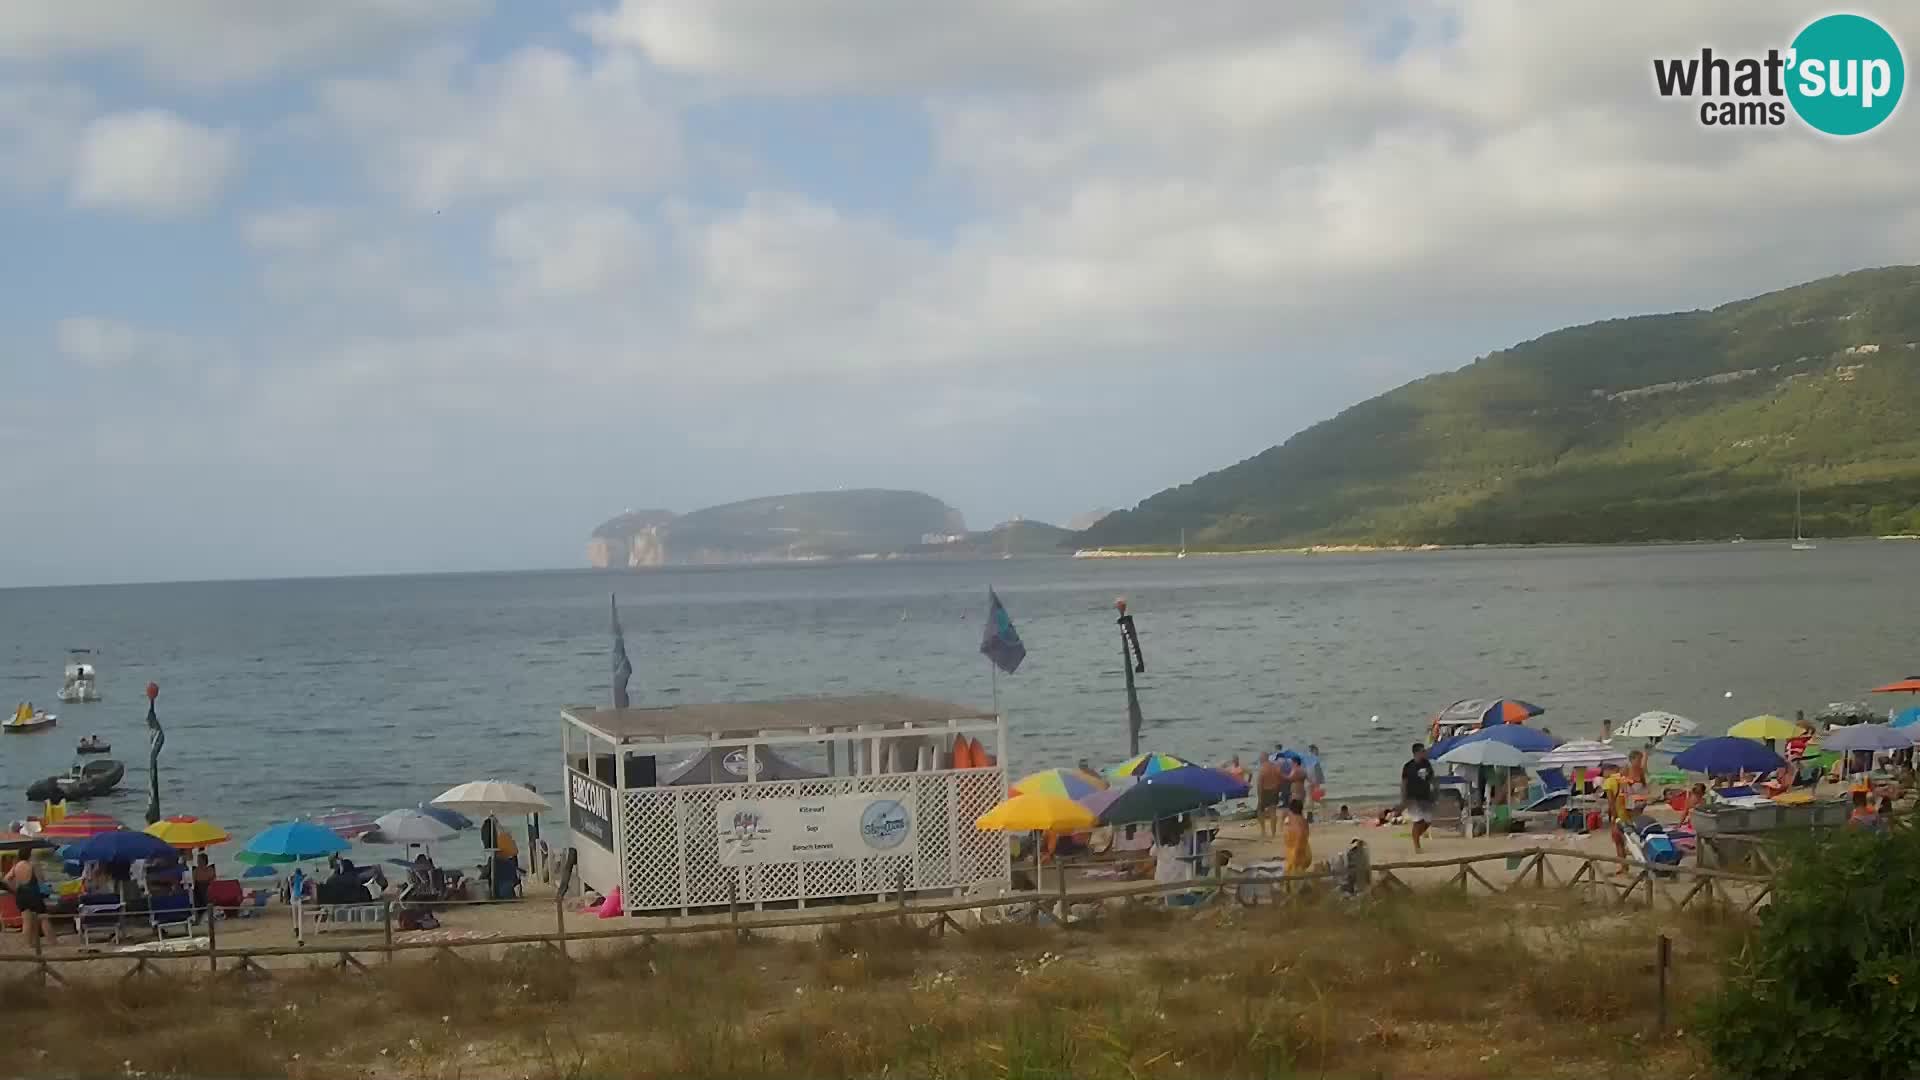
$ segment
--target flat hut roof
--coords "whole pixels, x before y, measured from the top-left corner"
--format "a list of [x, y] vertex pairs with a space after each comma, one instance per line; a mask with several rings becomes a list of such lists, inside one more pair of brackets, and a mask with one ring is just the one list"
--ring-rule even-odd
[[849, 696], [826, 696], [750, 702], [689, 704], [665, 707], [616, 709], [576, 706], [565, 709], [566, 716], [618, 743], [636, 739], [684, 736], [727, 735], [868, 727], [897, 728], [906, 726], [929, 727], [964, 721], [990, 721], [997, 718], [991, 710], [905, 695], [883, 693]]

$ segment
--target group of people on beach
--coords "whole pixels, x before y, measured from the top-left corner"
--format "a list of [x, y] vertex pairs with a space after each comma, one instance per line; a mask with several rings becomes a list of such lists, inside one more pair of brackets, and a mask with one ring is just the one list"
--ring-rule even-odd
[[[1273, 752], [1261, 755], [1253, 778], [1256, 795], [1256, 816], [1261, 838], [1272, 837], [1282, 839], [1287, 872], [1306, 873], [1312, 862], [1310, 835], [1313, 813], [1324, 798], [1325, 775], [1318, 746], [1309, 744], [1305, 755], [1289, 753], [1284, 745], [1277, 744]], [[1242, 780], [1246, 779], [1244, 769], [1236, 756], [1228, 771], [1239, 770]]]

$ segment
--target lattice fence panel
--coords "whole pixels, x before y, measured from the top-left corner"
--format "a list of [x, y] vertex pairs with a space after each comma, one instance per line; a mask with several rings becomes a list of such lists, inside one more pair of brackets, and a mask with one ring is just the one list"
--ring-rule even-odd
[[1000, 770], [987, 771], [970, 770], [954, 774], [958, 811], [954, 833], [956, 864], [960, 878], [956, 884], [967, 885], [983, 881], [1005, 881], [1009, 875], [1009, 850], [1007, 840], [1001, 834], [981, 832], [972, 823], [1003, 799], [1006, 788], [1004, 772]]
[[625, 792], [623, 801], [624, 823], [625, 873], [623, 877], [623, 904], [626, 910], [644, 910], [681, 907], [682, 903], [678, 852], [672, 841], [677, 832], [680, 803], [674, 792], [666, 789]]
[[916, 887], [923, 889], [949, 888], [955, 881], [953, 858], [953, 831], [955, 823], [951, 816], [953, 783], [949, 775], [921, 777], [916, 785], [915, 811], [920, 832], [919, 847], [919, 863], [915, 879]]

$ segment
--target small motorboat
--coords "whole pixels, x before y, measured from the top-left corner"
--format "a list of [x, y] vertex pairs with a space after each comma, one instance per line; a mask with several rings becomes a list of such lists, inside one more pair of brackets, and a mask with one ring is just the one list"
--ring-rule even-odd
[[117, 787], [124, 775], [125, 768], [122, 762], [112, 759], [100, 759], [81, 766], [76, 764], [66, 776], [49, 776], [27, 787], [26, 796], [33, 801], [52, 801], [85, 799], [109, 793]]
[[100, 701], [92, 650], [87, 649], [72, 649], [65, 668], [63, 684], [58, 694], [59, 700], [64, 703], [91, 703]]
[[96, 736], [90, 735], [79, 740], [76, 749], [76, 753], [84, 755], [111, 752], [110, 744]]
[[43, 710], [36, 710], [29, 704], [21, 706], [12, 716], [0, 722], [0, 729], [8, 733], [28, 733], [48, 729], [55, 725], [58, 717]]

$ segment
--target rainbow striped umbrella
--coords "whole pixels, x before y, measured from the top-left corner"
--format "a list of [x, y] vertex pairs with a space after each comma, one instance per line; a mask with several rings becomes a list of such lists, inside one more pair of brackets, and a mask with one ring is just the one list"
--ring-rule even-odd
[[1194, 765], [1189, 761], [1166, 753], [1146, 753], [1129, 759], [1104, 771], [1105, 776], [1117, 779], [1151, 776], [1164, 772]]
[[93, 812], [71, 813], [58, 822], [45, 826], [40, 835], [45, 839], [62, 843], [83, 841], [95, 835], [126, 828], [121, 822], [107, 815]]
[[1040, 771], [1019, 779], [1010, 787], [1013, 794], [1045, 794], [1075, 800], [1108, 787], [1107, 781], [1096, 775], [1077, 768], [1054, 768]]

